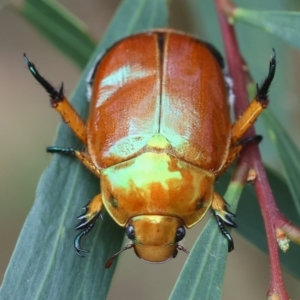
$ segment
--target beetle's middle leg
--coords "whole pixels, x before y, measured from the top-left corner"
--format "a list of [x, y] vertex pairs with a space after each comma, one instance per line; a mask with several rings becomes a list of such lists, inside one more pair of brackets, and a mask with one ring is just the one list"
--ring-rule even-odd
[[71, 155], [76, 157], [95, 175], [100, 178], [101, 174], [100, 170], [97, 168], [91, 160], [89, 156], [85, 153], [77, 150], [73, 148], [65, 148], [53, 146], [51, 146], [46, 148], [46, 151], [50, 153], [57, 153], [67, 155]]
[[40, 75], [35, 66], [31, 61], [30, 62], [24, 53], [24, 58], [25, 62], [31, 73], [35, 78], [44, 88], [48, 93], [50, 97], [50, 102], [52, 107], [61, 115], [63, 119], [68, 125], [79, 139], [86, 145], [87, 143], [87, 135], [85, 122], [81, 118], [64, 95], [63, 90], [63, 83], [59, 90], [55, 89], [51, 84]]

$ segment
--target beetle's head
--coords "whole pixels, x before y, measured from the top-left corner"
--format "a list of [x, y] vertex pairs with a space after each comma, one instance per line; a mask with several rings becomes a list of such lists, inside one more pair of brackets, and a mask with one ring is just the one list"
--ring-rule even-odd
[[120, 252], [133, 247], [137, 256], [143, 260], [152, 263], [161, 263], [177, 256], [178, 249], [187, 253], [189, 252], [177, 243], [185, 237], [185, 229], [182, 222], [179, 218], [170, 216], [150, 215], [140, 215], [142, 216], [137, 216], [130, 219], [126, 227], [126, 235], [133, 243], [128, 245], [119, 252], [112, 256], [110, 260], [107, 262], [106, 267], [110, 266], [113, 260]]
[[146, 215], [132, 218], [127, 225], [126, 230], [127, 237], [133, 241], [135, 253], [140, 258], [148, 262], [158, 263], [166, 261], [177, 255], [177, 243], [183, 239], [185, 235], [185, 229], [181, 220], [175, 217], [154, 215]]

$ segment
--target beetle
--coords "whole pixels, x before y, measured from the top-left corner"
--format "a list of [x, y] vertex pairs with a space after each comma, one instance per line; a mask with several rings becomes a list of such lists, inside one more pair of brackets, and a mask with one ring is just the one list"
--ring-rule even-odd
[[212, 45], [196, 38], [177, 31], [163, 29], [139, 33], [125, 38], [115, 43], [101, 58], [95, 68], [89, 84], [91, 91], [91, 99], [87, 124], [83, 121], [65, 97], [63, 91], [63, 85], [57, 90], [39, 74], [34, 65], [24, 54], [25, 61], [31, 73], [49, 94], [51, 106], [59, 112], [63, 119], [87, 148], [86, 153], [72, 148], [48, 147], [47, 152], [74, 155], [100, 179], [101, 193], [95, 196], [85, 208], [85, 213], [79, 217], [81, 223], [75, 228], [82, 231], [75, 238], [74, 245], [77, 253], [88, 252], [80, 247], [80, 239], [91, 230], [104, 207], [117, 224], [125, 228], [126, 235], [132, 241], [108, 260], [106, 267], [110, 266], [114, 258], [123, 251], [132, 247], [138, 257], [149, 262], [164, 262], [177, 255], [178, 250], [188, 251], [179, 243], [185, 237], [185, 228], [190, 228], [200, 221], [210, 208], [213, 212], [222, 233], [228, 240], [228, 251], [234, 250], [233, 240], [224, 225], [235, 227], [234, 216], [227, 208], [227, 203], [214, 189], [214, 182], [232, 163], [246, 144], [253, 141], [259, 141], [261, 137], [243, 138], [244, 134], [268, 104], [267, 94], [275, 73], [276, 65], [276, 58], [274, 49], [269, 65], [269, 72], [261, 87], [257, 87], [257, 94], [247, 109], [235, 123], [231, 123], [229, 102], [230, 85], [224, 70], [224, 63], [221, 55]]

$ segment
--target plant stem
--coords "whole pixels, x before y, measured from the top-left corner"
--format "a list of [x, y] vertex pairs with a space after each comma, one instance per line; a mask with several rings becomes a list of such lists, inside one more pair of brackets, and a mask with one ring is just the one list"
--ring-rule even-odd
[[[244, 168], [244, 172], [252, 168], [256, 171], [257, 175], [254, 185], [257, 194], [265, 225], [266, 230], [270, 261], [270, 285], [267, 295], [269, 299], [278, 299], [285, 300], [289, 298], [284, 285], [281, 272], [275, 229], [279, 218], [286, 223], [279, 211], [275, 202], [273, 194], [269, 185], [260, 154], [257, 145], [253, 144], [248, 146], [242, 151], [238, 164], [247, 166], [249, 168]], [[227, 18], [232, 19], [235, 8], [234, 4], [229, 0], [215, 0], [215, 4], [217, 9], [219, 21], [223, 38], [229, 71], [231, 77], [234, 83], [233, 87], [236, 98], [234, 110], [237, 119], [245, 110], [249, 104], [247, 90], [247, 69], [243, 60], [240, 54], [233, 26], [228, 23]], [[254, 136], [256, 131], [251, 127], [244, 137]]]

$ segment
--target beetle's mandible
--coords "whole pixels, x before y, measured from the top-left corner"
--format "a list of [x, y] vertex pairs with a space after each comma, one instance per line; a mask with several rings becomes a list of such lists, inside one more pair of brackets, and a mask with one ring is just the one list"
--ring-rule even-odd
[[117, 254], [132, 247], [137, 256], [148, 262], [162, 262], [176, 256], [178, 250], [188, 251], [179, 243], [185, 237], [185, 228], [190, 228], [200, 221], [209, 209], [213, 211], [221, 231], [228, 238], [229, 251], [233, 250], [233, 240], [223, 225], [236, 226], [232, 219], [234, 215], [227, 210], [227, 205], [224, 199], [214, 191], [214, 182], [236, 158], [246, 143], [260, 139], [259, 135], [249, 139], [243, 139], [244, 134], [268, 104], [267, 93], [275, 73], [276, 61], [274, 50], [270, 62], [268, 75], [248, 108], [235, 123], [231, 124], [228, 100], [229, 88], [224, 71], [224, 65], [222, 57], [212, 45], [177, 31], [167, 30], [155, 30], [129, 36], [114, 44], [99, 61], [95, 68], [90, 82], [91, 96], [89, 116], [86, 124], [80, 117], [65, 97], [62, 89], [56, 90], [38, 73], [34, 65], [24, 56], [26, 64], [33, 75], [49, 93], [52, 107], [58, 111], [76, 135], [87, 148], [87, 152], [82, 152], [72, 148], [48, 147], [47, 152], [74, 155], [92, 172], [100, 178], [101, 194], [96, 195], [89, 203], [76, 229], [82, 230], [75, 239], [75, 249], [80, 256], [85, 250], [80, 247], [80, 239], [91, 230], [104, 206], [116, 223], [126, 228], [126, 233], [131, 242], [108, 260], [106, 267], [110, 266]]

